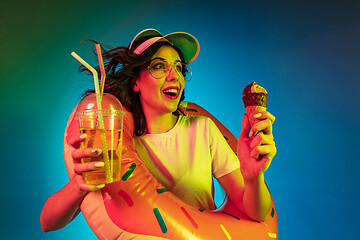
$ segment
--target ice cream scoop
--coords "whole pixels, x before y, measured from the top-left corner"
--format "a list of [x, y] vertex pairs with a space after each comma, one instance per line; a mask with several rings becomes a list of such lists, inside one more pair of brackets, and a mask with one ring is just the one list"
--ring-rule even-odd
[[243, 97], [242, 97], [245, 108], [249, 118], [250, 123], [251, 127], [255, 122], [256, 118], [253, 117], [255, 114], [261, 112], [266, 111], [267, 103], [267, 91], [263, 87], [259, 85], [254, 81], [253, 82], [245, 87], [243, 93]]

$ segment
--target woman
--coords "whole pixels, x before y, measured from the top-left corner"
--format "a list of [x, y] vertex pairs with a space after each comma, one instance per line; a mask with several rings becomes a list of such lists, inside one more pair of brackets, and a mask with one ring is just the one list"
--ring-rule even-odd
[[[185, 80], [191, 77], [191, 71], [187, 64], [191, 62], [197, 57], [199, 50], [198, 42], [192, 35], [185, 33], [175, 33], [163, 36], [155, 29], [146, 29], [135, 36], [128, 48], [122, 47], [112, 49], [104, 53], [107, 75], [105, 92], [110, 93], [117, 97], [129, 111], [133, 113], [135, 121], [135, 132], [134, 141], [136, 150], [148, 168], [163, 185], [175, 194], [192, 205], [208, 209], [216, 208], [212, 194], [212, 175], [216, 178], [237, 207], [251, 218], [258, 221], [264, 221], [270, 209], [271, 199], [264, 181], [264, 174], [276, 152], [272, 134], [272, 124], [275, 119], [269, 112], [263, 112], [257, 116], [258, 122], [250, 127], [247, 115], [244, 113], [242, 129], [239, 139], [237, 156], [233, 153], [212, 121], [203, 117], [197, 117], [193, 118], [182, 116], [177, 107], [184, 98], [184, 90]], [[96, 191], [104, 186], [87, 185], [84, 181], [83, 172], [95, 170], [103, 166], [102, 162], [93, 162], [85, 164], [80, 164], [80, 159], [84, 157], [93, 157], [101, 154], [101, 149], [79, 149], [80, 144], [86, 136], [74, 132], [68, 139], [68, 143], [72, 144], [75, 149], [72, 154], [75, 164], [74, 170], [76, 174], [61, 190], [50, 197], [45, 204], [41, 216], [41, 224], [44, 231], [56, 230], [65, 226], [79, 213], [79, 205], [88, 191]]]

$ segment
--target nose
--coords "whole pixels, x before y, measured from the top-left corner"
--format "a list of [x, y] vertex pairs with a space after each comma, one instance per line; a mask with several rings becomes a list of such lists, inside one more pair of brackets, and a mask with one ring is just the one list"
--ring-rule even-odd
[[180, 73], [177, 72], [173, 66], [169, 66], [169, 69], [168, 74], [166, 79], [168, 80], [166, 81], [176, 81], [180, 80], [181, 76], [180, 77]]

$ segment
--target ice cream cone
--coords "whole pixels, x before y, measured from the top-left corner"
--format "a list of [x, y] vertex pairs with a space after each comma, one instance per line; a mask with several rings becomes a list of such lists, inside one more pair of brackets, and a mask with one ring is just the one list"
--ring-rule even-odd
[[264, 88], [259, 85], [254, 81], [253, 82], [245, 87], [243, 93], [243, 100], [245, 108], [249, 118], [250, 123], [251, 127], [256, 121], [256, 118], [253, 117], [255, 114], [261, 112], [266, 111], [267, 103], [267, 92]]

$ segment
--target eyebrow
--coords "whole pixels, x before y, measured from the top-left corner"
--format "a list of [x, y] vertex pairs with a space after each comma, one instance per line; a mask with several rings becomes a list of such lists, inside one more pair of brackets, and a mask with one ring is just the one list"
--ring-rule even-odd
[[[154, 60], [159, 59], [160, 60], [169, 61], [163, 58], [157, 57], [156, 57], [151, 60]], [[176, 60], [175, 62], [174, 60], [174, 64], [176, 62], [180, 62], [181, 64], [181, 60]]]

